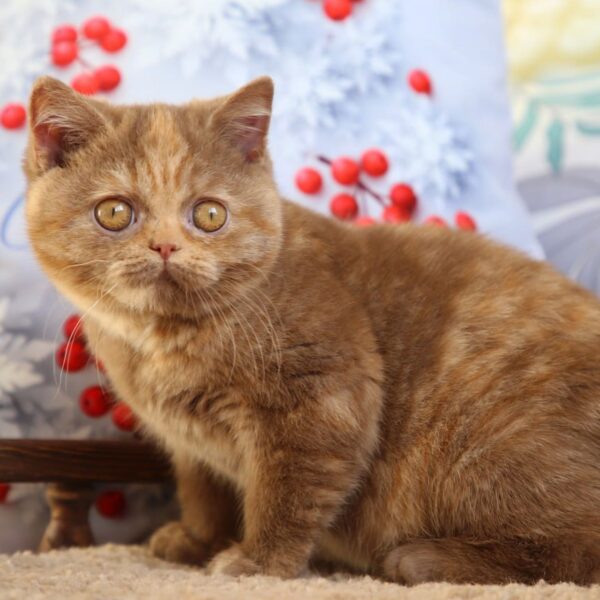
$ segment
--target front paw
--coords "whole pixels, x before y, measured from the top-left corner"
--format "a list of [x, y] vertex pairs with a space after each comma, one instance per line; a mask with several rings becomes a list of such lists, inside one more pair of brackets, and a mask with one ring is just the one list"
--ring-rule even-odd
[[192, 537], [184, 525], [178, 521], [174, 521], [166, 524], [156, 531], [152, 536], [149, 543], [150, 551], [157, 557], [172, 562], [194, 565], [202, 565], [209, 559], [209, 546]]
[[218, 553], [210, 562], [207, 567], [208, 573], [213, 574], [221, 574], [234, 577], [255, 575], [263, 572], [257, 563], [246, 555], [239, 544], [234, 545]]

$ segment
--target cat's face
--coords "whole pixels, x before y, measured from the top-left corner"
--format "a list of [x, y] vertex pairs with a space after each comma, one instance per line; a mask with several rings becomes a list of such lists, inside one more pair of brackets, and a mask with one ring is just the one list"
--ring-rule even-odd
[[42, 266], [60, 290], [83, 309], [100, 299], [131, 310], [188, 316], [205, 313], [208, 306], [222, 306], [240, 296], [262, 276], [278, 254], [281, 234], [281, 203], [274, 184], [266, 143], [273, 89], [268, 77], [257, 80], [231, 96], [179, 106], [154, 105], [116, 107], [82, 97], [54, 79], [44, 78], [35, 85], [31, 99], [31, 134], [24, 167], [29, 180], [26, 213], [31, 243]]

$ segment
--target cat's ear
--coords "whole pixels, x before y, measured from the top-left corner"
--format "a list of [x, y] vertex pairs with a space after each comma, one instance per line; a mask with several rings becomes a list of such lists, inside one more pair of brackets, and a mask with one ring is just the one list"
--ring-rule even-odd
[[258, 160], [264, 155], [266, 148], [266, 140], [270, 121], [274, 88], [271, 78], [265, 76], [254, 80], [234, 93], [225, 100], [224, 104], [217, 109], [212, 118], [212, 125], [217, 128], [217, 133], [230, 141], [232, 145], [240, 150], [247, 161], [252, 162]]
[[107, 124], [105, 120], [89, 101], [61, 82], [51, 77], [45, 76], [38, 79], [34, 85], [30, 98], [29, 112], [30, 120], [30, 147], [27, 160], [35, 162], [35, 171], [40, 173], [56, 166], [62, 167], [66, 164], [69, 154], [82, 147]]

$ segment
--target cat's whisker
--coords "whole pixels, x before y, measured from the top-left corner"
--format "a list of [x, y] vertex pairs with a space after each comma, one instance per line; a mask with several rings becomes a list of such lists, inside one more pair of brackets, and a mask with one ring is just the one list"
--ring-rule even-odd
[[[277, 372], [280, 373], [281, 363], [281, 354], [279, 337], [276, 331], [272, 321], [265, 307], [260, 305], [257, 298], [253, 300], [251, 294], [260, 291], [255, 288], [247, 288], [245, 296], [241, 295], [238, 299], [239, 303], [244, 305], [250, 313], [254, 315], [260, 322], [269, 336], [271, 341], [271, 348], [275, 355], [275, 359], [277, 363]], [[261, 359], [263, 363], [263, 372], [265, 368], [264, 354]], [[230, 286], [224, 288], [232, 293], [236, 290], [231, 290]], [[263, 353], [263, 343], [257, 344], [261, 350]], [[277, 319], [280, 319], [277, 312]], [[272, 302], [268, 303], [273, 306]]]
[[[271, 335], [269, 331], [268, 321], [263, 318], [264, 311], [262, 311], [260, 307], [256, 305], [248, 295], [238, 298], [238, 302], [251, 314], [255, 316], [264, 329], [270, 334], [271, 342], [274, 348], [277, 344], [277, 340]], [[243, 318], [253, 334], [257, 343], [256, 346], [260, 353], [261, 362], [263, 367], [262, 379], [264, 385], [266, 373], [266, 362], [264, 354], [264, 343], [257, 333], [254, 331], [242, 310], [239, 312], [239, 316]]]
[[260, 314], [264, 316], [267, 321], [267, 330], [272, 342], [272, 347], [275, 353], [275, 357], [277, 365], [277, 372], [280, 374], [282, 357], [281, 350], [281, 344], [277, 330], [272, 320], [270, 315], [265, 306], [261, 306], [257, 300], [262, 299], [272, 307], [276, 318], [279, 322], [279, 327], [282, 324], [280, 316], [273, 302], [258, 288], [253, 288], [248, 290], [248, 295], [260, 294], [259, 299], [255, 299], [254, 305], [256, 306]]
[[[236, 313], [236, 317], [243, 319], [245, 326], [238, 321], [248, 341], [249, 350], [252, 354], [255, 361], [255, 367], [257, 377], [258, 375], [258, 364], [256, 361], [254, 352], [252, 352], [253, 346], [246, 333], [248, 329], [249, 329], [253, 336], [256, 343], [254, 348], [259, 351], [262, 368], [262, 373], [261, 375], [263, 386], [265, 385], [266, 369], [266, 364], [264, 355], [263, 344], [250, 322], [242, 310], [238, 310]], [[248, 304], [244, 298], [240, 297], [238, 300], [244, 307], [248, 308]]]
[[[237, 298], [236, 305], [231, 305], [231, 316], [228, 323], [233, 332], [233, 326], [235, 325], [245, 338], [248, 349], [248, 354], [252, 357], [254, 373], [258, 378], [259, 368], [255, 352], [252, 351], [252, 344], [247, 329], [249, 326], [247, 319], [243, 324], [239, 319], [243, 316], [238, 307], [239, 302], [241, 302], [241, 298]], [[222, 299], [223, 295], [221, 290], [217, 288], [216, 293], [218, 299]], [[235, 339], [234, 333], [232, 332], [233, 339]]]
[[222, 311], [219, 306], [219, 302], [220, 296], [217, 297], [217, 302], [215, 303], [211, 292], [207, 289], [203, 291], [205, 291], [209, 296], [216, 309], [219, 313], [223, 324], [227, 328], [231, 342], [233, 354], [232, 363], [228, 379], [227, 386], [230, 386], [232, 381], [233, 376], [237, 363], [237, 353], [238, 355], [237, 344], [234, 332], [232, 327], [227, 318]]
[[[112, 292], [118, 286], [119, 282], [116, 282], [112, 287], [105, 291], [101, 291], [100, 295], [81, 316], [80, 319], [83, 320], [96, 306], [104, 297]], [[73, 344], [74, 337], [78, 331], [78, 328], [73, 330], [66, 343], [67, 353], [64, 361], [68, 364], [70, 360]], [[61, 367], [60, 372], [58, 385], [54, 400], [62, 390], [63, 384], [66, 377], [66, 370]], [[64, 391], [66, 392], [66, 387]]]
[[82, 263], [77, 263], [70, 265], [68, 265], [60, 269], [59, 272], [60, 273], [70, 269], [83, 267], [98, 263], [105, 264], [113, 262], [106, 259], [93, 259]]

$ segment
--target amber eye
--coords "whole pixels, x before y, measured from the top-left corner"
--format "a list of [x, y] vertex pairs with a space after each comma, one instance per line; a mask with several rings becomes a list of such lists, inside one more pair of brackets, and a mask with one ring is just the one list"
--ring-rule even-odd
[[97, 222], [104, 228], [110, 231], [121, 231], [128, 227], [133, 222], [133, 210], [130, 204], [121, 199], [108, 199], [100, 202], [94, 209], [94, 215]]
[[206, 232], [213, 232], [219, 230], [225, 223], [227, 219], [227, 211], [223, 205], [216, 201], [211, 200], [207, 200], [199, 203], [194, 207], [192, 216], [194, 224], [196, 227]]

